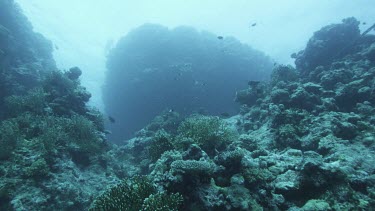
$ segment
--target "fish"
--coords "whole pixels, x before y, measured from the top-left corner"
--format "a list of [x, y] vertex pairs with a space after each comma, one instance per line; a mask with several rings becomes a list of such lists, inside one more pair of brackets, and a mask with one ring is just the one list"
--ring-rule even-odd
[[55, 43], [55, 49], [58, 50], [59, 50], [59, 48]]
[[364, 22], [361, 24], [365, 25], [368, 23]]
[[225, 37], [221, 36], [216, 37], [220, 40], [224, 40], [222, 39]]
[[258, 23], [255, 23], [251, 24], [251, 27], [255, 27], [257, 24]]
[[116, 121], [112, 116], [108, 116], [108, 120], [112, 123], [115, 123]]
[[220, 114], [221, 116], [226, 118], [230, 116], [230, 114], [226, 112], [224, 112]]
[[259, 81], [249, 81], [248, 84], [250, 86], [255, 86], [259, 84], [261, 82]]

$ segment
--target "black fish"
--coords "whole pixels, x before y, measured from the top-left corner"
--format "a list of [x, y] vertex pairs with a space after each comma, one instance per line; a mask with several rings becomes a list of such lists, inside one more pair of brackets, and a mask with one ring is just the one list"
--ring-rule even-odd
[[222, 113], [220, 115], [227, 118], [228, 116], [229, 118], [230, 114], [226, 112]]
[[260, 82], [261, 81], [250, 81], [249, 80], [248, 85], [253, 87], [254, 86], [258, 85]]
[[223, 36], [218, 36], [217, 38], [220, 40], [224, 39], [223, 38]]
[[258, 23], [255, 23], [251, 24], [251, 27], [255, 27], [257, 24]]
[[108, 118], [111, 123], [115, 123], [116, 121], [113, 117], [109, 116], [108, 117]]
[[365, 25], [368, 23], [364, 22], [361, 24]]

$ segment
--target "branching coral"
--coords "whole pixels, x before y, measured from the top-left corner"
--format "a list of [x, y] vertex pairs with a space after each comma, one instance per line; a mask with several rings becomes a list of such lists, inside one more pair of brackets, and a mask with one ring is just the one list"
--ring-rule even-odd
[[186, 138], [190, 138], [205, 151], [210, 155], [214, 154], [216, 150], [223, 149], [235, 136], [235, 134], [220, 118], [211, 116], [193, 115], [182, 122], [178, 129], [179, 133], [179, 138], [178, 136], [177, 141]]
[[114, 187], [110, 189], [102, 195], [97, 198], [90, 209], [90, 211], [109, 211], [113, 210], [132, 211], [136, 211], [143, 210], [147, 211], [156, 210], [170, 211], [177, 210], [182, 203], [182, 199], [181, 195], [177, 194], [169, 194], [157, 192], [155, 187], [151, 184], [150, 180], [143, 176], [138, 176], [126, 180]]
[[166, 151], [171, 150], [173, 149], [172, 140], [171, 141], [172, 137], [168, 133], [163, 130], [161, 130], [157, 132], [152, 140], [152, 142], [148, 149], [148, 153], [150, 157], [153, 162], [160, 158], [161, 155]]
[[19, 130], [17, 123], [13, 121], [2, 121], [0, 125], [0, 160], [8, 158], [16, 147], [18, 141], [19, 142], [20, 141], [22, 137]]

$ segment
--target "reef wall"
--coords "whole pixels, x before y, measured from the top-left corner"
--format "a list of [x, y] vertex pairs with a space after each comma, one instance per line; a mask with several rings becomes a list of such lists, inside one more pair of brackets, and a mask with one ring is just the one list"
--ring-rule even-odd
[[2, 0], [0, 3], [0, 119], [4, 112], [6, 112], [3, 103], [4, 97], [14, 94], [21, 94], [34, 87], [38, 83], [43, 72], [51, 71], [56, 69], [55, 63], [52, 56], [52, 50], [53, 50], [51, 42], [47, 40], [40, 34], [34, 33], [31, 25], [21, 11], [19, 7], [15, 4], [13, 0]]
[[119, 179], [112, 170], [107, 169], [111, 164], [107, 165], [105, 156], [111, 147], [105, 142], [103, 120], [100, 113], [86, 105], [91, 96], [80, 84], [79, 76], [83, 73], [77, 66], [65, 72], [56, 69], [52, 55], [52, 44], [40, 35], [33, 32], [31, 25], [23, 15], [18, 6], [11, 0], [0, 0], [0, 7], [0, 162], [0, 210], [86, 210], [93, 200], [92, 196], [98, 195], [107, 185], [117, 183]]

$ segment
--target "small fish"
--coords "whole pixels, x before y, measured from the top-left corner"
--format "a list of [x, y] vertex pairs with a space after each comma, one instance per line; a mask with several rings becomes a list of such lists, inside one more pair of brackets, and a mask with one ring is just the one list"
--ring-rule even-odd
[[168, 112], [170, 113], [174, 112], [174, 109], [169, 109]]
[[255, 86], [259, 84], [261, 82], [259, 81], [249, 81], [248, 84], [250, 86]]
[[116, 121], [113, 117], [109, 116], [108, 117], [108, 118], [111, 123], [115, 123]]
[[251, 27], [255, 27], [257, 24], [258, 23], [255, 23], [251, 24]]
[[230, 116], [230, 114], [226, 112], [220, 114], [221, 116], [226, 118]]
[[59, 50], [59, 48], [55, 43], [55, 49], [58, 50]]
[[263, 90], [261, 89], [256, 89], [256, 92], [259, 96], [259, 94], [263, 94]]
[[225, 37], [221, 36], [216, 37], [220, 40], [224, 40], [222, 39]]
[[368, 23], [364, 22], [361, 24], [365, 25]]

